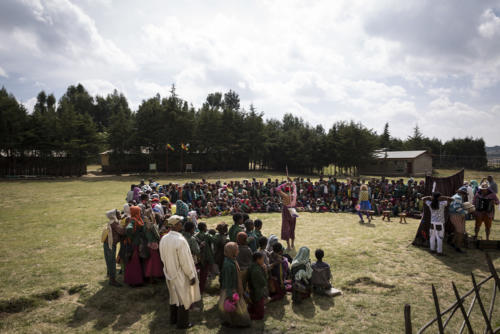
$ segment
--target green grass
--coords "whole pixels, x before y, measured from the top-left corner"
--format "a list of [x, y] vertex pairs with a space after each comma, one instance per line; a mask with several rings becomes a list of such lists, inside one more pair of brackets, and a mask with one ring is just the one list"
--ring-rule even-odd
[[[16, 181], [0, 182], [0, 225], [3, 232], [0, 247], [0, 332], [19, 333], [108, 332], [117, 331], [127, 333], [150, 332], [156, 333], [175, 332], [168, 324], [168, 291], [163, 283], [137, 288], [113, 288], [107, 286], [100, 234], [106, 220], [104, 213], [111, 208], [121, 208], [130, 183], [137, 181], [137, 177], [116, 176], [42, 181]], [[461, 293], [471, 288], [470, 271], [480, 279], [488, 275], [483, 252], [471, 249], [464, 255], [458, 255], [446, 247], [447, 257], [439, 258], [430, 255], [426, 250], [409, 246], [416, 232], [418, 221], [409, 219], [408, 225], [382, 222], [378, 217], [371, 226], [357, 224], [356, 216], [349, 214], [302, 214], [297, 223], [297, 246], [309, 246], [313, 252], [318, 246], [325, 250], [327, 262], [332, 265], [334, 286], [343, 290], [344, 295], [333, 299], [314, 297], [300, 305], [293, 305], [290, 299], [269, 305], [265, 321], [254, 322], [252, 329], [244, 332], [301, 333], [399, 333], [404, 331], [403, 306], [407, 303], [411, 303], [414, 328], [433, 318], [435, 314], [432, 302], [431, 284], [435, 284], [443, 308], [455, 301], [450, 282], [454, 281]], [[216, 333], [221, 331], [216, 309], [218, 291], [215, 279], [204, 298], [204, 311], [190, 314], [196, 325], [189, 333]], [[209, 180], [250, 178], [254, 175], [260, 178], [280, 175], [265, 173], [216, 173], [205, 175], [198, 174], [186, 177], [175, 177], [174, 181], [181, 182], [206, 176]], [[251, 217], [263, 219], [265, 235], [280, 233], [281, 214], [258, 214]], [[492, 289], [490, 284], [482, 289], [485, 304], [489, 304]], [[497, 298], [494, 318], [496, 327], [500, 326], [500, 303]], [[211, 227], [221, 221], [230, 222], [230, 217], [219, 217], [206, 220]], [[473, 322], [476, 326], [482, 326], [479, 309], [475, 307]], [[492, 238], [500, 239], [500, 227], [498, 221], [493, 226]], [[495, 267], [500, 268], [500, 252], [491, 252]], [[459, 314], [450, 326], [456, 328], [460, 318]], [[474, 225], [469, 221], [467, 225], [469, 232]]]

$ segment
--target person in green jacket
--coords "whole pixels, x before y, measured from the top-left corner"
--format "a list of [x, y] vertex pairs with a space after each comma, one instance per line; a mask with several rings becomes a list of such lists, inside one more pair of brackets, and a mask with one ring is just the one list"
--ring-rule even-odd
[[261, 231], [263, 224], [261, 220], [260, 219], [256, 219], [254, 222], [254, 230], [256, 237], [257, 242], [263, 236]]
[[235, 213], [233, 216], [233, 221], [234, 223], [230, 228], [228, 233], [230, 241], [235, 242], [237, 241], [237, 236], [239, 232], [244, 232], [244, 231], [241, 227], [242, 223], [243, 225], [244, 220], [243, 216], [239, 213]]
[[258, 238], [255, 232], [254, 223], [253, 221], [249, 219], [245, 223], [246, 233], [248, 237], [247, 242], [248, 245], [252, 251], [252, 252], [256, 252], [258, 248]]
[[188, 244], [190, 248], [194, 261], [195, 264], [198, 264], [201, 256], [200, 248], [198, 243], [194, 236], [195, 231], [195, 227], [194, 223], [188, 221], [184, 225], [184, 232], [182, 233]]
[[224, 248], [228, 240], [227, 233], [228, 235], [228, 228], [226, 223], [219, 223], [216, 228], [217, 232], [214, 239], [214, 255], [215, 263], [217, 264], [219, 272], [223, 269], [222, 268], [224, 260]]
[[199, 276], [200, 284], [200, 292], [203, 293], [204, 292], [208, 276], [209, 275], [211, 266], [214, 264], [214, 256], [212, 246], [214, 242], [214, 238], [208, 231], [206, 223], [200, 222], [198, 225], [199, 232], [195, 235], [195, 239], [196, 239], [200, 246], [200, 278]]
[[248, 274], [248, 285], [250, 292], [250, 303], [248, 309], [250, 316], [251, 320], [262, 320], [264, 317], [264, 306], [267, 298], [266, 296], [268, 276], [267, 275], [267, 270], [266, 266], [264, 262], [264, 256], [262, 252], [257, 252], [253, 254], [253, 261], [249, 269]]
[[[241, 278], [239, 266], [236, 260], [238, 253], [238, 245], [234, 242], [228, 242], [224, 248], [224, 253], [225, 257], [220, 276], [220, 281], [221, 291], [218, 306], [222, 322], [223, 325], [231, 327], [249, 327], [251, 323], [246, 304], [243, 297], [243, 286]], [[226, 305], [233, 305], [232, 309], [228, 309]]]

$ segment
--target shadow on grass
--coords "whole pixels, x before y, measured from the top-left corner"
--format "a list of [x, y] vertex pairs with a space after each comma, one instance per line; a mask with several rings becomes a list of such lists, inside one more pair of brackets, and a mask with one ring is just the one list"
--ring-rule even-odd
[[292, 309], [294, 313], [304, 318], [309, 319], [313, 318], [316, 312], [316, 310], [315, 306], [311, 297], [303, 300], [299, 303], [293, 302], [292, 305]]
[[[439, 256], [430, 253], [428, 248], [416, 247], [418, 249], [422, 252], [422, 256], [433, 257], [442, 262], [442, 264], [454, 271], [466, 275], [470, 275], [472, 271], [479, 270], [489, 273], [489, 269], [486, 262], [485, 255], [485, 251], [477, 249], [463, 249], [464, 253], [457, 252], [454, 248], [447, 244], [443, 244], [443, 252], [446, 256]], [[500, 257], [500, 250], [492, 250], [488, 252], [492, 261]]]
[[130, 288], [126, 287], [118, 288], [110, 286], [105, 282], [101, 282], [101, 289], [89, 297], [85, 292], [80, 295], [79, 302], [84, 306], [78, 306], [74, 312], [72, 318], [68, 324], [69, 327], [74, 328], [80, 327], [90, 322], [95, 322], [93, 327], [97, 330], [101, 330], [111, 326], [114, 331], [121, 331], [128, 330], [130, 326], [139, 321], [144, 314], [154, 313], [154, 321], [149, 325], [156, 328], [158, 324], [164, 329], [164, 321], [168, 326], [168, 293], [165, 284], [158, 284], [135, 288]]
[[[108, 329], [119, 332], [129, 331], [131, 326], [140, 321], [143, 316], [150, 316], [149, 327], [149, 333], [184, 333], [186, 330], [177, 330], [174, 325], [170, 325], [170, 317], [168, 289], [164, 283], [160, 283], [134, 288], [127, 287], [117, 288], [109, 286], [106, 282], [100, 282], [101, 288], [91, 296], [82, 293], [79, 300], [82, 306], [78, 306], [68, 324], [70, 328], [82, 327], [89, 323], [94, 323], [93, 328], [98, 331]], [[220, 321], [217, 304], [197, 311], [190, 310], [190, 321], [198, 328], [215, 329], [220, 328], [218, 333], [234, 333], [235, 329], [222, 327]], [[238, 332], [247, 333], [263, 332], [265, 322], [255, 322], [251, 328], [238, 330]], [[205, 305], [209, 304], [208, 299], [218, 298], [211, 293], [204, 295]], [[284, 317], [284, 307], [280, 318]]]
[[313, 298], [314, 304], [320, 308], [321, 310], [326, 311], [335, 306], [335, 304], [334, 297], [333, 297], [314, 295]]

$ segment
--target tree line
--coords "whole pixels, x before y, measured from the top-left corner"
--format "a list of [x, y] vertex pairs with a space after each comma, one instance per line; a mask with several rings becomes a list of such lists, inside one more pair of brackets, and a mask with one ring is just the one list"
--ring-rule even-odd
[[[197, 170], [236, 170], [263, 169], [284, 170], [286, 165], [293, 172], [312, 173], [332, 164], [342, 171], [372, 163], [376, 149], [399, 150], [427, 150], [433, 154], [435, 164], [446, 167], [484, 168], [487, 164], [484, 140], [471, 138], [455, 139], [445, 142], [438, 139], [424, 137], [417, 125], [409, 138], [401, 139], [391, 136], [388, 122], [380, 135], [356, 121], [339, 121], [326, 130], [322, 125], [314, 126], [291, 114], [284, 115], [282, 120], [264, 118], [264, 113], [257, 111], [254, 105], [245, 108], [240, 105], [240, 98], [235, 91], [209, 93], [201, 107], [197, 108], [177, 95], [173, 84], [169, 95], [163, 97], [159, 95], [143, 100], [136, 111], [132, 111], [125, 96], [116, 91], [106, 96], [92, 96], [82, 84], [69, 86], [58, 102], [53, 94], [39, 93], [32, 113], [28, 113], [25, 107], [3, 87], [0, 91], [0, 148], [4, 157], [17, 157], [27, 155], [39, 157], [66, 156], [84, 160], [95, 159], [99, 152], [110, 150], [112, 163], [120, 172], [133, 169], [147, 161], [157, 163], [159, 171], [166, 169], [167, 143], [175, 150], [168, 153], [169, 171], [178, 171], [182, 166], [177, 162], [192, 163]], [[189, 144], [189, 151], [185, 152], [180, 148], [180, 144]]]

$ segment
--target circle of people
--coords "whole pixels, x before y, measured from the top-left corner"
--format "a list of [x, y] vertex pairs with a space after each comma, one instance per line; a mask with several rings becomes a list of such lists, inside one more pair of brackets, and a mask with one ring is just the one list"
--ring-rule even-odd
[[[254, 180], [209, 183], [204, 180], [183, 185], [172, 184], [162, 185], [150, 179], [148, 185], [143, 180], [137, 185], [131, 185], [122, 211], [114, 209], [106, 213], [108, 221], [101, 238], [110, 286], [122, 286], [117, 280], [116, 263], [120, 264], [124, 282], [132, 287], [164, 278], [169, 291], [171, 323], [181, 329], [191, 327], [188, 310], [196, 309], [209, 281], [219, 275], [220, 298], [218, 303], [222, 324], [232, 327], [249, 327], [252, 320], [263, 320], [266, 304], [284, 298], [289, 291], [294, 302], [299, 303], [313, 293], [332, 297], [342, 293], [331, 286], [331, 267], [323, 261], [324, 253], [320, 248], [315, 251], [316, 262], [311, 263], [309, 247], [301, 247], [294, 258], [289, 257], [276, 235], [265, 236], [261, 233], [263, 222], [259, 219], [251, 220], [249, 214], [255, 212], [280, 212], [285, 204], [280, 201], [280, 189], [287, 183], [269, 179], [265, 182]], [[492, 178], [479, 184], [475, 180], [465, 184], [451, 199], [434, 192], [433, 197], [423, 197], [424, 182], [378, 179], [368, 181], [350, 180], [338, 182], [334, 177], [313, 182], [309, 179], [298, 178], [292, 183], [297, 192], [295, 208], [299, 212], [352, 212], [358, 214], [362, 222], [365, 213], [370, 221], [371, 215], [390, 214], [421, 218], [424, 204], [431, 209], [430, 248], [442, 254], [442, 241], [444, 234], [444, 210], [450, 203], [450, 214], [461, 218], [451, 218], [455, 229], [465, 230], [465, 215], [476, 210], [476, 234], [484, 221], [488, 238], [492, 220], [491, 207], [483, 199], [498, 204], [496, 185]], [[233, 224], [219, 223], [215, 229], [208, 229], [207, 223], [197, 221], [204, 218], [232, 214]], [[467, 197], [473, 198], [473, 206], [466, 201]], [[117, 255], [117, 243], [121, 244]], [[460, 240], [455, 240], [458, 249]]]

